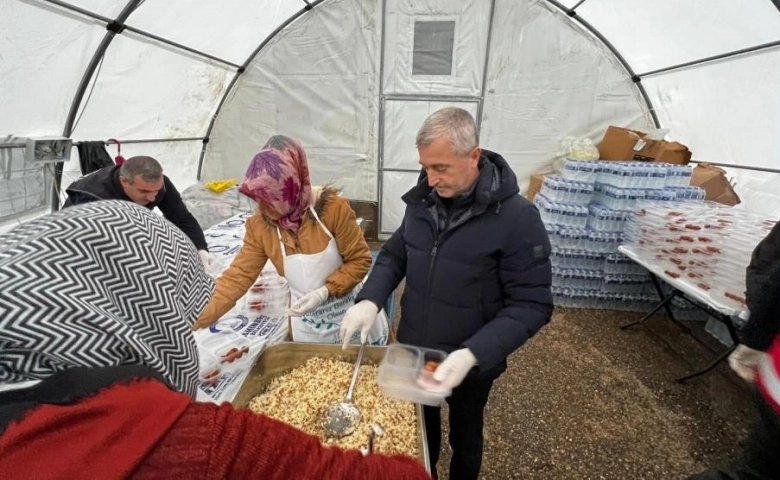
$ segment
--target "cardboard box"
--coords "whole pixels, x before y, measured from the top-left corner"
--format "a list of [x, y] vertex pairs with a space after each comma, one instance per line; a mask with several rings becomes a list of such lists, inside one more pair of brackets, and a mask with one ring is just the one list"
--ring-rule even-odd
[[526, 197], [529, 201], [533, 201], [536, 194], [538, 194], [541, 189], [544, 178], [548, 174], [538, 174], [530, 176], [528, 191]]
[[691, 153], [686, 146], [677, 142], [669, 142], [661, 140], [645, 140], [646, 133], [614, 126], [609, 126], [598, 148], [602, 160], [635, 160], [661, 162], [681, 165], [688, 164], [691, 158]]
[[706, 163], [702, 163], [693, 169], [692, 174], [691, 185], [701, 187], [706, 191], [705, 200], [712, 201], [726, 205], [731, 206], [739, 204], [741, 200], [735, 191], [724, 170], [718, 167]]

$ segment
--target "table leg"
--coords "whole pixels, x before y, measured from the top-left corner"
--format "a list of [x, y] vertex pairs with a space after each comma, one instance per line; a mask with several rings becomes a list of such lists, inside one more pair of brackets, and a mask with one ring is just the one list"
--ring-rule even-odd
[[668, 305], [670, 301], [681, 293], [677, 290], [673, 290], [666, 298], [662, 298], [661, 302], [655, 306], [652, 310], [639, 320], [622, 325], [619, 329], [623, 330], [639, 324], [642, 324], [660, 310]]
[[736, 343], [730, 347], [724, 352], [703, 369], [676, 379], [677, 383], [683, 383], [691, 379], [702, 375], [710, 371], [716, 367], [720, 363], [726, 359], [736, 348]]

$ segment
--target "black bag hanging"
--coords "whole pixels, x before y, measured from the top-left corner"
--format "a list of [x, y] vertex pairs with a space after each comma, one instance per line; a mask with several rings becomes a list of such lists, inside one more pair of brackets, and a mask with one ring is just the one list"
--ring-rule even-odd
[[107, 166], [111, 166], [115, 165], [105, 148], [104, 142], [100, 141], [92, 141], [88, 142], [80, 142], [78, 146], [78, 151], [80, 159], [80, 167], [82, 175], [86, 175]]

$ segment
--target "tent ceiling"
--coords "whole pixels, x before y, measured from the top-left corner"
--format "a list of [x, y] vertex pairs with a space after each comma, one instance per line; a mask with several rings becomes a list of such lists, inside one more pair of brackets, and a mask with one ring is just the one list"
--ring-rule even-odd
[[[592, 35], [576, 22], [580, 18], [606, 39], [634, 73], [641, 75], [675, 65], [775, 42], [775, 46], [756, 52], [642, 77], [641, 83], [662, 126], [671, 128], [671, 136], [688, 144], [694, 152], [694, 158], [738, 165], [780, 169], [773, 155], [780, 150], [780, 139], [773, 126], [780, 124], [780, 97], [775, 86], [780, 82], [780, 2], [769, 0], [738, 2], [731, 0], [658, 0], [650, 3], [638, 0], [524, 0], [524, 8], [548, 10], [587, 36]], [[209, 136], [212, 116], [230, 91], [238, 66], [248, 64], [258, 46], [266, 42], [276, 30], [310, 3], [314, 11], [347, 5], [347, 0], [233, 0], [229, 2], [193, 2], [181, 0], [142, 0], [125, 22], [129, 29], [113, 37], [79, 104], [78, 121], [72, 135], [75, 140], [120, 139], [158, 139]], [[0, 0], [4, 15], [0, 17], [0, 136], [61, 135], [84, 72], [106, 36], [105, 22], [99, 18], [115, 19], [129, 3], [116, 0]], [[213, 57], [208, 58], [144, 36], [145, 32]], [[296, 21], [267, 45], [272, 46], [302, 22]], [[93, 13], [98, 19], [68, 10], [66, 3]], [[295, 54], [287, 58], [274, 58], [268, 61], [296, 63]], [[411, 9], [414, 1], [398, 0], [399, 8]], [[316, 45], [321, 39], [309, 37], [297, 41]], [[748, 176], [743, 184], [757, 184], [757, 179]], [[577, 11], [559, 11], [554, 5]], [[232, 118], [241, 118], [240, 112], [231, 112]], [[199, 150], [191, 145], [181, 151]], [[185, 182], [195, 181], [191, 173]], [[509, 0], [494, 0], [498, 5]]]

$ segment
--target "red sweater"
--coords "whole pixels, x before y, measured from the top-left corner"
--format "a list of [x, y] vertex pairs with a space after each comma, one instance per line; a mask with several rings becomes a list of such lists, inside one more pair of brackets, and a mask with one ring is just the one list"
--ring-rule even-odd
[[73, 405], [45, 405], [35, 408], [20, 421], [10, 425], [0, 437], [0, 468], [3, 478], [168, 478], [205, 479], [244, 478], [281, 479], [306, 478], [329, 479], [430, 479], [423, 467], [413, 459], [401, 456], [363, 455], [359, 452], [323, 447], [318, 439], [282, 423], [246, 410], [237, 410], [228, 404], [221, 405], [192, 403], [186, 395], [175, 393], [156, 380], [140, 380], [126, 385], [115, 385]]

